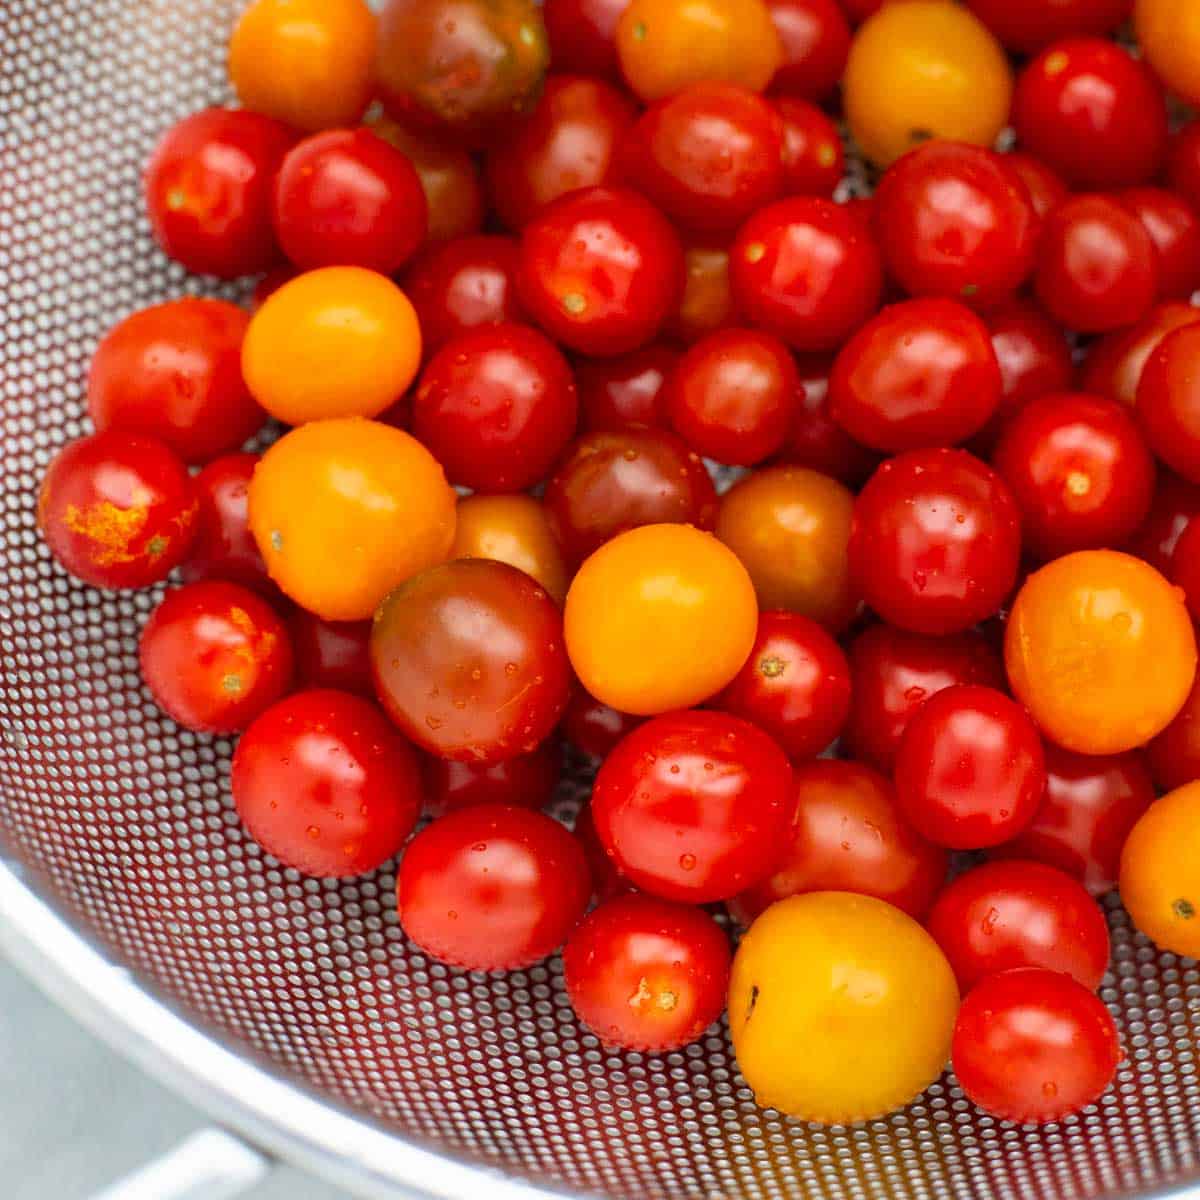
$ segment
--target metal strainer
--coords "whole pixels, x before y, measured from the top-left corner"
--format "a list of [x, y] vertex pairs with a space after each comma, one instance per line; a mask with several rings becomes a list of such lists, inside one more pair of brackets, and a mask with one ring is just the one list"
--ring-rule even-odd
[[231, 0], [0, 0], [0, 384], [3, 456], [0, 508], [0, 817], [10, 862], [0, 869], [0, 942], [90, 1024], [253, 1142], [318, 1171], [358, 1194], [487, 1200], [569, 1193], [671, 1200], [1086, 1197], [1165, 1194], [1200, 1179], [1200, 973], [1191, 962], [1156, 952], [1110, 901], [1115, 958], [1101, 994], [1119, 1020], [1127, 1056], [1112, 1090], [1086, 1114], [1040, 1130], [1015, 1128], [977, 1113], [947, 1077], [899, 1115], [848, 1129], [818, 1129], [756, 1108], [719, 1029], [683, 1052], [660, 1057], [609, 1053], [573, 1019], [555, 962], [506, 976], [466, 975], [430, 962], [407, 944], [394, 918], [392, 873], [341, 883], [304, 880], [266, 855], [242, 833], [227, 792], [230, 743], [181, 732], [156, 709], [138, 681], [135, 636], [156, 595], [105, 595], [76, 584], [51, 562], [35, 531], [34, 492], [52, 452], [82, 431], [83, 375], [95, 341], [113, 321], [141, 306], [203, 287], [153, 249], [140, 205], [138, 173], [156, 136], [178, 116], [225, 97], [224, 44], [234, 15]]

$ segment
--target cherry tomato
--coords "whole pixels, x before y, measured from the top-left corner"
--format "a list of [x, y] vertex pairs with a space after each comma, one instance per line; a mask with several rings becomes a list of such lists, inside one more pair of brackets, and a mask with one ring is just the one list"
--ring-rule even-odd
[[1184, 593], [1186, 602], [1193, 619], [1197, 620], [1200, 613], [1200, 523], [1190, 522], [1179, 538], [1173, 553], [1169, 577]]
[[344, 265], [368, 268], [388, 275], [398, 270], [424, 242], [428, 226], [427, 200], [417, 172], [404, 154], [367, 128], [324, 131], [302, 141], [286, 155], [275, 183], [273, 221], [280, 246], [291, 262], [302, 269]]
[[[836, 124], [815, 104], [788, 96], [775, 99], [775, 108], [783, 123], [783, 141], [782, 158], [785, 194], [807, 194], [830, 197], [845, 174], [845, 154]], [[786, 0], [787, 3], [808, 4], [814, 0]]]
[[682, 249], [672, 226], [642, 197], [627, 189], [594, 187], [561, 196], [524, 227], [518, 273], [519, 294], [526, 308], [550, 335], [568, 347], [585, 354], [601, 356], [623, 354], [649, 342], [677, 306], [682, 292], [684, 271]]
[[783, 48], [767, 5], [759, 0], [631, 0], [617, 21], [616, 44], [621, 69], [632, 90], [646, 104], [679, 92], [692, 84], [710, 82], [732, 83], [756, 92], [763, 92], [784, 60]]
[[1197, 365], [1200, 361], [1200, 324], [1191, 322], [1167, 334], [1147, 358], [1137, 390], [1136, 411], [1138, 422], [1152, 450], [1163, 462], [1192, 482], [1200, 482], [1200, 378], [1197, 373]]
[[1150, 181], [1162, 166], [1168, 137], [1167, 112], [1162, 90], [1145, 66], [1114, 42], [1103, 38], [1081, 37], [1062, 40], [1046, 47], [1020, 74], [1013, 98], [1012, 119], [1020, 145], [1059, 173], [1072, 187], [1097, 189], [1132, 186]]
[[273, 182], [282, 160], [295, 141], [295, 133], [280, 122], [254, 112], [211, 108], [184, 118], [163, 135], [150, 158], [142, 181], [153, 235], [164, 252], [192, 272], [227, 278], [259, 273], [276, 264], [281, 256], [272, 230], [271, 215]]
[[1145, 521], [1154, 495], [1155, 463], [1129, 411], [1117, 402], [1079, 393], [1061, 393], [1044, 396], [1025, 405], [1006, 425], [992, 459], [995, 468], [1008, 485], [1021, 513], [1025, 549], [1046, 560], [1076, 550], [1123, 544]]
[[258, 454], [232, 454], [212, 461], [194, 477], [193, 483], [198, 505], [195, 536], [187, 559], [182, 565], [183, 580], [189, 583], [212, 578], [229, 580], [249, 588], [270, 599], [279, 597], [278, 591], [270, 580], [266, 565], [248, 526], [248, 493], [251, 479], [259, 460]]
[[840, 0], [841, 6], [853, 24], [860, 24], [880, 9], [887, 0]]
[[830, 350], [839, 345], [878, 308], [883, 278], [879, 251], [864, 225], [836, 204], [821, 198], [804, 196], [783, 200], [760, 210], [741, 227], [731, 249], [730, 276], [735, 305], [756, 325], [784, 339], [797, 349], [811, 351]]
[[255, 285], [251, 297], [250, 308], [252, 312], [257, 312], [269, 298], [285, 284], [295, 278], [302, 273], [290, 264], [283, 263], [272, 268], [263, 275]]
[[639, 894], [613, 898], [588, 915], [569, 937], [563, 955], [564, 978], [567, 994], [580, 1020], [609, 1046], [661, 1054], [696, 1041], [724, 1010], [731, 958], [727, 936], [711, 917], [696, 909]]
[[250, 528], [274, 580], [285, 593], [303, 607], [328, 620], [361, 620], [371, 616], [386, 594], [413, 575], [446, 558], [454, 538], [456, 496], [435, 459], [411, 436], [390, 426], [356, 419], [313, 422], [286, 434], [265, 453], [252, 478], [249, 497]]
[[788, 898], [767, 909], [743, 938], [734, 959], [729, 996], [729, 1026], [738, 1065], [758, 1103], [799, 1119], [827, 1124], [846, 1124], [883, 1116], [910, 1102], [941, 1073], [947, 1059], [959, 1000], [953, 973], [935, 942], [915, 920], [895, 907], [873, 897], [826, 891]]
[[287, 622], [294, 652], [296, 675], [299, 682], [309, 688], [329, 688], [375, 698], [370, 665], [369, 646], [371, 625], [369, 621], [329, 622], [298, 607], [289, 616]]
[[1134, 29], [1144, 57], [1156, 75], [1173, 92], [1192, 105], [1200, 101], [1200, 68], [1197, 63], [1200, 52], [1200, 19], [1194, 7], [1186, 0], [1137, 0]]
[[1035, 291], [1044, 308], [1060, 323], [1079, 332], [1101, 333], [1136, 323], [1150, 311], [1158, 291], [1158, 267], [1153, 243], [1138, 219], [1107, 196], [1087, 195], [1069, 199], [1058, 206], [1044, 224], [1039, 243], [1039, 262], [1035, 277]]
[[541, 585], [558, 605], [564, 601], [569, 580], [566, 567], [547, 512], [541, 502], [525, 495], [476, 495], [459, 499], [455, 536], [450, 558], [480, 558], [504, 562], [522, 571]]
[[91, 361], [87, 386], [89, 416], [98, 432], [113, 428], [157, 438], [189, 462], [203, 462], [235, 450], [260, 429], [266, 418], [243, 382], [240, 355], [248, 320], [243, 310], [223, 301], [188, 297], [141, 310], [120, 321], [101, 341]]
[[853, 137], [868, 159], [884, 167], [921, 142], [940, 138], [990, 147], [1008, 120], [1013, 77], [1003, 51], [987, 29], [967, 10], [935, 0], [918, 0], [902, 5], [886, 4], [856, 32], [842, 81], [845, 112]]
[[635, 527], [674, 522], [712, 530], [717, 512], [717, 494], [703, 462], [677, 438], [663, 430], [632, 429], [623, 432], [587, 434], [575, 441], [559, 463], [545, 490], [545, 502], [549, 524], [568, 564], [574, 568], [612, 537]]
[[1160, 789], [1171, 790], [1200, 779], [1200, 685], [1194, 685], [1181, 709], [1164, 729], [1147, 744], [1147, 756], [1154, 781]]
[[140, 588], [164, 579], [186, 557], [195, 533], [198, 504], [196, 490], [181, 460], [161, 442], [137, 434], [109, 431], [76, 440], [60, 450], [50, 464], [42, 482], [37, 509], [37, 526], [55, 558], [73, 575], [97, 588]]
[[421, 762], [425, 794], [425, 815], [435, 818], [463, 808], [485, 804], [501, 804], [540, 810], [551, 800], [559, 780], [561, 768], [560, 746], [551, 738], [531, 752], [495, 763], [463, 762], [428, 756]]
[[413, 432], [443, 465], [451, 482], [485, 492], [521, 491], [543, 480], [576, 429], [578, 409], [574, 380], [565, 358], [547, 338], [532, 328], [510, 324], [471, 329], [449, 340], [433, 357], [423, 372], [413, 403]]
[[1023, 1124], [1057, 1121], [1079, 1111], [1098, 1099], [1110, 1085], [1122, 1054], [1114, 1021], [1104, 1004], [1083, 985], [1059, 972], [1036, 967], [1001, 972], [982, 981], [964, 1000], [954, 1027], [952, 1066], [968, 1099], [993, 1116]]
[[196, 583], [168, 592], [143, 629], [138, 650], [142, 677], [159, 707], [184, 728], [205, 733], [231, 733], [244, 729], [252, 720], [286, 693], [292, 680], [293, 654], [287, 630], [271, 606], [253, 592], [234, 583], [216, 580]]
[[[564, 736], [576, 750], [593, 759], [603, 759], [620, 740], [641, 722], [641, 718], [617, 711], [597, 700], [581, 688], [575, 688], [562, 719], [561, 728]], [[580, 827], [578, 818], [575, 826], [578, 833]]]
[[887, 622], [915, 632], [944, 634], [962, 631], [996, 612], [1016, 581], [1020, 550], [1020, 513], [1006, 485], [996, 473], [965, 451], [938, 449], [907, 452], [881, 465], [862, 491], [855, 505], [848, 550], [851, 575], [864, 600]]
[[538, 811], [490, 803], [451, 812], [432, 823], [414, 838], [401, 862], [397, 877], [398, 913], [403, 931], [420, 950], [443, 963], [470, 970], [513, 970], [532, 965], [558, 948], [584, 913], [590, 894], [590, 876], [579, 842], [559, 824]]
[[422, 749], [445, 758], [490, 763], [534, 750], [551, 732], [566, 706], [571, 678], [562, 636], [562, 615], [553, 600], [532, 578], [508, 564], [486, 559], [462, 559], [434, 567], [414, 577], [387, 597], [375, 617], [371, 640], [372, 668], [380, 701], [392, 720]]
[[1048, 165], [1032, 155], [1012, 150], [1002, 160], [1017, 174], [1025, 185], [1037, 217], [1042, 220], [1070, 194], [1067, 185]]
[[585, 801], [576, 816], [574, 827], [574, 833], [584, 852], [591, 876], [593, 897], [600, 904], [616, 897], [635, 891], [632, 885], [619, 872], [599, 841], [592, 819], [590, 802]]
[[1155, 249], [1159, 284], [1158, 295], [1160, 299], [1187, 300], [1200, 285], [1200, 222], [1190, 205], [1174, 193], [1162, 188], [1145, 187], [1128, 189], [1118, 194], [1116, 200], [1137, 217], [1149, 235]]
[[598, 836], [620, 872], [639, 888], [667, 899], [697, 903], [726, 899], [763, 878], [772, 868], [791, 813], [791, 769], [782, 751], [767, 735], [748, 722], [728, 714], [696, 710], [659, 716], [634, 729], [608, 754], [597, 775], [592, 796], [592, 815]]
[[726, 248], [702, 244], [684, 246], [685, 278], [683, 293], [677, 310], [664, 332], [685, 343], [691, 343], [710, 333], [734, 324], [737, 316], [733, 300], [729, 272], [729, 254]]
[[1196, 665], [1196, 639], [1183, 600], [1163, 577], [1140, 560], [1113, 550], [1080, 551], [1056, 560], [1028, 577], [1013, 604], [1006, 629], [1005, 656], [1010, 685], [1047, 737], [1066, 748], [1088, 754], [1114, 754], [1140, 746], [1160, 732], [1182, 708], [1192, 686]]
[[854, 505], [852, 493], [837, 481], [801, 467], [778, 466], [759, 470], [742, 480], [721, 498], [715, 533], [737, 556], [750, 574], [762, 609], [787, 609], [814, 619], [835, 633], [846, 627], [857, 608], [857, 599], [850, 582], [846, 551]]
[[552, 61], [556, 69], [614, 80], [621, 80], [616, 47], [616, 27], [630, 0], [544, 0], [542, 12], [548, 35]]
[[292, 425], [320, 419], [379, 415], [402, 395], [417, 374], [421, 356], [421, 334], [416, 312], [404, 293], [387, 277], [359, 267], [328, 267], [298, 276], [278, 289], [253, 316], [243, 344], [242, 368], [251, 393], [273, 417]]
[[755, 643], [745, 664], [729, 685], [710, 702], [713, 707], [750, 721], [772, 736], [795, 763], [815, 756], [828, 747], [839, 734], [848, 716], [851, 696], [850, 668], [842, 649], [819, 624], [797, 613], [773, 611], [760, 614]]
[[1177, 192], [1196, 210], [1200, 210], [1200, 121], [1192, 120], [1179, 128], [1169, 140], [1166, 166], [1170, 186]]
[[1051, 0], [1050, 4], [1042, 0], [967, 0], [968, 6], [1010, 50], [1028, 54], [1035, 53], [1049, 43], [1066, 37], [1107, 34], [1118, 28], [1130, 15], [1133, 0]]
[[1099, 896], [1115, 888], [1121, 849], [1134, 823], [1154, 800], [1155, 791], [1145, 759], [1138, 751], [1106, 756], [1081, 755], [1047, 743], [1044, 749], [1048, 785], [1032, 821], [1013, 839], [992, 850], [993, 857], [1029, 859], [1050, 865], [1080, 880], [1092, 895]]
[[1131, 540], [1128, 549], [1164, 575], [1170, 575], [1173, 553], [1179, 538], [1194, 516], [1200, 514], [1200, 487], [1182, 479], [1167, 470], [1160, 470], [1158, 484], [1147, 519]]
[[845, 16], [835, 0], [768, 0], [768, 8], [783, 49], [783, 61], [770, 82], [773, 91], [813, 101], [820, 101], [834, 91], [842, 76], [850, 46], [850, 30]]
[[1157, 305], [1137, 324], [1107, 335], [1091, 344], [1081, 370], [1080, 383], [1084, 390], [1111, 398], [1133, 407], [1143, 370], [1150, 355], [1168, 333], [1183, 326], [1200, 320], [1200, 310], [1188, 304], [1175, 302]]
[[797, 767], [794, 777], [794, 814], [785, 849], [772, 874], [727, 902], [731, 915], [747, 926], [772, 904], [787, 897], [808, 892], [841, 891], [875, 896], [921, 920], [945, 878], [948, 863], [945, 851], [920, 836], [899, 812], [891, 783], [871, 769], [855, 763], [821, 759]]
[[680, 358], [679, 352], [665, 345], [655, 344], [619, 357], [577, 364], [576, 379], [584, 429], [589, 432], [615, 432], [639, 426], [669, 428], [664, 385]]
[[312, 877], [345, 878], [373, 871], [396, 854], [415, 825], [423, 800], [416, 754], [372, 704], [357, 696], [333, 690], [312, 690], [292, 695], [263, 712], [242, 736], [232, 761], [231, 788], [238, 813], [251, 837], [285, 865]]

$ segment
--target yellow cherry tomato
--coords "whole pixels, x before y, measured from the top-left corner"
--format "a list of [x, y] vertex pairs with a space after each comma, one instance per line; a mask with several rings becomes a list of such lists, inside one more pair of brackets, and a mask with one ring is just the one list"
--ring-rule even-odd
[[1138, 747], [1160, 732], [1177, 714], [1189, 695], [1196, 672], [1197, 652], [1193, 629], [1181, 592], [1144, 561], [1112, 550], [1074, 552], [1052, 562], [1029, 577], [1013, 604], [1006, 630], [1005, 657], [1011, 687], [1049, 739], [1068, 749], [1089, 755], [1114, 754]]
[[1194, 0], [1137, 0], [1134, 17], [1136, 35], [1146, 61], [1167, 87], [1192, 104], [1200, 103], [1200, 5]]
[[853, 40], [843, 79], [844, 110], [853, 136], [867, 157], [884, 167], [921, 142], [936, 137], [990, 146], [1007, 123], [1013, 84], [1012, 73], [1002, 47], [982, 23], [966, 9], [948, 0], [910, 0], [885, 5], [861, 26]]
[[568, 576], [558, 543], [551, 530], [541, 503], [527, 495], [473, 495], [458, 500], [455, 538], [450, 557], [455, 558], [484, 558], [504, 562], [523, 571], [537, 581], [560, 605], [566, 596]]
[[327, 620], [346, 621], [367, 619], [390, 591], [415, 574], [446, 559], [454, 540], [456, 496], [438, 463], [417, 440], [396, 428], [359, 418], [312, 422], [287, 433], [263, 455], [250, 482], [248, 515], [250, 528], [274, 582], [299, 605]]
[[229, 67], [232, 83], [243, 106], [309, 132], [352, 124], [361, 116], [371, 97], [371, 75], [376, 43], [375, 17], [364, 0], [255, 0], [239, 19], [230, 42]]
[[633, 91], [646, 103], [674, 94], [697, 82], [721, 81], [740, 85], [758, 93], [764, 90], [783, 61], [782, 45], [764, 0], [632, 0], [617, 22], [616, 45], [622, 70]]
[[589, 694], [620, 712], [646, 716], [696, 705], [722, 689], [742, 667], [754, 643], [758, 614], [753, 585], [739, 559], [711, 535], [686, 525], [662, 524], [639, 527], [614, 537], [584, 561], [570, 587], [565, 608], [565, 640], [572, 666]]
[[415, 378], [421, 359], [421, 333], [415, 310], [403, 292], [388, 277], [359, 267], [329, 267], [299, 275], [271, 294], [252, 318], [243, 343], [242, 364], [246, 384], [259, 403], [272, 415], [290, 425], [328, 418], [378, 415], [398, 400]]
[[729, 1026], [739, 1066], [760, 1105], [774, 1107], [788, 1115], [825, 1124], [844, 1123], [882, 1116], [906, 1104], [938, 1077], [948, 1059], [959, 1000], [955, 976], [937, 943], [913, 918], [877, 898], [843, 892], [816, 892], [780, 900], [757, 918], [743, 938], [734, 960], [729, 991]]

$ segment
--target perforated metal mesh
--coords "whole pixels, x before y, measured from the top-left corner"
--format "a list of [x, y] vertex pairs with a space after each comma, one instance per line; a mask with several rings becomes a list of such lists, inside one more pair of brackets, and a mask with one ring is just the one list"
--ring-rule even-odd
[[136, 634], [156, 595], [106, 596], [73, 583], [52, 564], [35, 531], [33, 498], [53, 450], [81, 432], [83, 377], [93, 342], [111, 323], [134, 308], [200, 287], [153, 249], [139, 203], [138, 172], [156, 135], [178, 116], [224, 97], [223, 51], [232, 5], [214, 0], [3, 0], [0, 4], [0, 366], [3, 464], [0, 482], [0, 821], [10, 849], [77, 922], [150, 985], [172, 996], [201, 1028], [218, 1030], [267, 1056], [279, 1070], [450, 1154], [475, 1156], [521, 1178], [614, 1196], [756, 1200], [760, 1197], [1080, 1197], [1156, 1191], [1200, 1175], [1200, 1086], [1196, 1071], [1200, 976], [1193, 964], [1154, 952], [1113, 902], [1114, 966], [1101, 994], [1119, 1018], [1128, 1057], [1110, 1094], [1080, 1118], [1038, 1131], [1013, 1128], [978, 1114], [946, 1078], [903, 1113], [859, 1128], [822, 1130], [755, 1109], [720, 1030], [684, 1052], [661, 1057], [609, 1054], [574, 1022], [555, 963], [503, 977], [463, 975], [429, 962], [407, 945], [395, 921], [391, 872], [342, 884], [307, 881], [281, 868], [242, 834], [227, 792], [230, 744], [181, 732], [157, 711], [137, 680]]

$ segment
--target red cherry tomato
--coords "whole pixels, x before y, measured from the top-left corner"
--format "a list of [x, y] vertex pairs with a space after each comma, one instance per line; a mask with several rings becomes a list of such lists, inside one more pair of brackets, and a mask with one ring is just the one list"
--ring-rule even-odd
[[985, 979], [966, 998], [958, 1014], [952, 1045], [952, 1066], [968, 1099], [993, 1116], [1023, 1124], [1055, 1121], [1077, 1112], [1097, 1100], [1110, 1084], [1122, 1055], [1116, 1027], [1105, 1005], [1082, 985], [1064, 974], [1044, 969], [1028, 968], [1003, 972]]
[[718, 712], [692, 711], [659, 716], [634, 729], [606, 758], [597, 775], [592, 798], [592, 813], [598, 836], [620, 871], [636, 886], [664, 898], [697, 903], [726, 899], [763, 878], [771, 869], [787, 829], [791, 808], [791, 769], [783, 752], [768, 736], [742, 719]]
[[377, 710], [363, 698], [332, 690], [304, 691], [280, 701], [258, 717], [240, 739], [232, 764], [231, 789], [238, 812], [252, 838], [286, 866], [315, 877], [342, 878], [371, 872], [398, 852], [419, 817], [422, 801], [419, 769], [414, 751]]
[[1132, 0], [1047, 0], [968, 0], [968, 6], [1008, 49], [1023, 53], [1034, 53], [1049, 43], [1065, 37], [1107, 34], [1118, 28], [1131, 14]]
[[1138, 385], [1148, 357], [1167, 334], [1180, 327], [1200, 320], [1200, 310], [1188, 304], [1175, 302], [1157, 305], [1137, 324], [1105, 336], [1091, 344], [1081, 370], [1080, 383], [1083, 390], [1115, 399], [1131, 407], [1135, 404]]
[[661, 1054], [695, 1041], [720, 1017], [725, 1005], [731, 959], [727, 936], [711, 917], [697, 909], [647, 896], [629, 895], [609, 900], [587, 916], [569, 937], [563, 953], [564, 982], [569, 999], [580, 1020], [609, 1046]]
[[689, 344], [714, 331], [733, 325], [737, 319], [729, 277], [729, 253], [724, 247], [698, 242], [685, 246], [685, 285], [678, 309], [663, 331], [667, 336]]
[[1200, 324], [1190, 323], [1168, 334], [1149, 356], [1138, 386], [1136, 405], [1137, 420], [1152, 450], [1166, 464], [1192, 482], [1200, 482]]
[[1069, 38], [1048, 46], [1019, 74], [1013, 98], [1012, 117], [1020, 145], [1059, 173], [1071, 187], [1100, 189], [1138, 185], [1150, 181], [1163, 165], [1168, 137], [1167, 113], [1163, 90], [1145, 66], [1122, 47], [1104, 38]]
[[1200, 514], [1200, 486], [1182, 479], [1169, 471], [1159, 470], [1158, 483], [1148, 516], [1130, 542], [1128, 549], [1164, 575], [1170, 575], [1173, 553], [1179, 538], [1194, 516]]
[[56, 559], [74, 576], [99, 588], [139, 588], [164, 579], [186, 556], [195, 533], [198, 506], [195, 488], [181, 460], [161, 442], [141, 435], [111, 431], [76, 440], [62, 449], [52, 461], [43, 480], [38, 503], [38, 527]]
[[845, 16], [835, 0], [769, 0], [768, 8], [783, 49], [784, 61], [771, 80], [772, 91], [819, 102], [833, 92], [842, 76], [850, 46], [850, 29]]
[[226, 579], [252, 589], [270, 599], [279, 598], [279, 592], [269, 577], [266, 565], [248, 526], [248, 488], [260, 456], [247, 453], [230, 455], [214, 460], [194, 477], [193, 484], [198, 503], [195, 537], [187, 560], [182, 565], [183, 580], [189, 583], [211, 578]]
[[146, 168], [143, 183], [152, 231], [163, 251], [191, 271], [226, 278], [261, 273], [278, 262], [280, 255], [271, 220], [273, 181], [297, 134], [277, 120], [249, 111], [212, 108], [186, 117], [162, 136]]
[[1180, 710], [1168, 725], [1147, 744], [1147, 758], [1154, 782], [1163, 791], [1171, 791], [1200, 778], [1200, 681], [1192, 689]]
[[683, 252], [676, 233], [663, 216], [638, 194], [622, 188], [589, 188], [565, 195], [542, 210], [523, 230], [518, 276], [519, 293], [526, 308], [550, 335], [569, 348], [591, 356], [620, 355], [648, 343], [679, 304], [684, 278]]
[[592, 820], [590, 803], [585, 801], [577, 814], [574, 825], [574, 833], [584, 852], [591, 875], [594, 899], [599, 903], [634, 891], [633, 885], [622, 876], [600, 842]]
[[708, 531], [714, 527], [717, 510], [717, 494], [703, 462], [678, 439], [664, 430], [630, 429], [623, 432], [587, 434], [576, 440], [561, 460], [547, 486], [544, 500], [547, 518], [569, 566], [574, 569], [603, 544], [620, 533], [640, 526], [667, 523], [689, 524]]
[[643, 718], [620, 712], [597, 700], [580, 687], [576, 687], [562, 718], [561, 730], [568, 742], [577, 750], [593, 759], [603, 759], [623, 737], [642, 722]]
[[851, 21], [856, 24], [862, 23], [881, 8], [886, 0], [841, 0], [841, 4]]
[[1070, 194], [1066, 184], [1047, 164], [1030, 154], [1014, 151], [1004, 156], [1004, 161], [1020, 178], [1025, 185], [1037, 217], [1042, 220]]
[[800, 350], [821, 351], [836, 348], [877, 309], [884, 279], [879, 251], [864, 224], [838, 205], [819, 197], [795, 197], [762, 208], [740, 228], [731, 250], [730, 276], [735, 304], [752, 322]]
[[287, 630], [273, 609], [258, 595], [234, 583], [216, 580], [196, 583], [168, 592], [143, 629], [139, 650], [142, 677], [158, 705], [182, 727], [203, 733], [232, 733], [242, 729], [285, 694], [292, 680], [293, 654]]
[[935, 843], [954, 849], [976, 849], [1000, 844], [1017, 834], [1031, 821], [1046, 787], [1046, 774], [1041, 743], [1036, 727], [1021, 707], [998, 690], [974, 685], [955, 685], [926, 700], [909, 720], [897, 751], [894, 773], [899, 808], [918, 831]]
[[543, 93], [532, 113], [507, 136], [498, 140], [486, 157], [485, 176], [492, 207], [506, 226], [518, 231], [548, 203], [573, 190], [605, 183], [612, 179], [618, 146], [625, 140], [637, 114], [634, 106], [624, 94], [601, 80], [558, 75], [547, 80]]
[[452, 811], [482, 804], [500, 804], [541, 810], [552, 798], [560, 777], [561, 765], [560, 747], [555, 740], [549, 739], [532, 752], [491, 764], [455, 761], [426, 755], [421, 763], [425, 795], [425, 815], [436, 818]]
[[[783, 122], [783, 139], [782, 162], [784, 170], [784, 192], [788, 195], [798, 194], [830, 197], [845, 174], [845, 154], [837, 126], [820, 108], [808, 101], [785, 96], [775, 100], [775, 108]], [[789, 3], [807, 4], [812, 0], [785, 0]]]
[[1200, 222], [1191, 206], [1175, 193], [1162, 188], [1145, 187], [1128, 189], [1118, 194], [1115, 199], [1138, 218], [1148, 234], [1155, 248], [1159, 283], [1158, 295], [1160, 299], [1187, 300], [1200, 285]]
[[621, 77], [615, 43], [616, 27], [621, 15], [628, 6], [629, 0], [546, 0], [542, 7], [542, 14], [548, 35], [552, 62], [556, 69], [620, 81]]
[[1200, 211], [1200, 121], [1192, 120], [1178, 129], [1169, 140], [1167, 158], [1167, 174], [1171, 187], [1185, 199], [1195, 210]]
[[1060, 323], [1079, 332], [1100, 333], [1136, 323], [1149, 312], [1158, 290], [1158, 270], [1153, 243], [1138, 219], [1108, 197], [1089, 195], [1066, 200], [1046, 220], [1041, 236], [1035, 288], [1042, 305]]
[[295, 657], [297, 679], [305, 686], [311, 688], [329, 688], [374, 698], [369, 651], [371, 621], [328, 621], [298, 606], [287, 620]]
[[246, 388], [241, 369], [241, 346], [250, 319], [242, 309], [223, 301], [189, 297], [141, 310], [124, 319], [104, 337], [93, 356], [87, 383], [88, 412], [98, 433], [110, 428], [157, 438], [190, 463], [206, 461], [236, 450], [260, 429], [267, 417]]
[[576, 380], [584, 429], [589, 432], [616, 432], [638, 426], [669, 428], [664, 385], [681, 357], [678, 351], [665, 345], [655, 344], [616, 358], [580, 363], [576, 369]]
[[405, 934], [424, 952], [443, 963], [470, 970], [513, 970], [532, 965], [558, 948], [584, 913], [592, 886], [582, 847], [568, 831], [544, 814], [513, 806], [486, 804], [453, 811], [433, 822], [413, 839], [401, 862], [397, 878], [398, 915]]
[[515, 324], [472, 329], [448, 341], [426, 366], [413, 400], [413, 432], [442, 464], [450, 482], [485, 492], [522, 491], [543, 480], [576, 428], [578, 409], [574, 380], [566, 360], [545, 336], [533, 329]]
[[1170, 579], [1183, 590], [1189, 611], [1194, 620], [1200, 620], [1200, 522], [1190, 522], [1178, 539], [1172, 557]]

